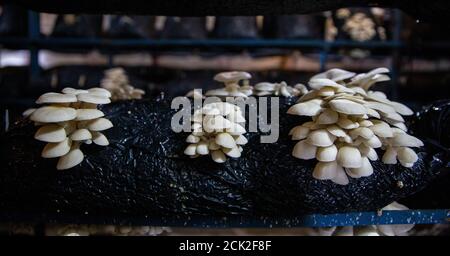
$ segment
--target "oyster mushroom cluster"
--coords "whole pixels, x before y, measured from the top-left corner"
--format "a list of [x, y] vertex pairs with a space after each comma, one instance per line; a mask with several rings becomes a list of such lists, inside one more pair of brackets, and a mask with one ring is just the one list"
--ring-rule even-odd
[[214, 80], [215, 80], [224, 84], [226, 88], [216, 89], [210, 90], [205, 93], [206, 96], [213, 96], [224, 97], [228, 96], [233, 97], [241, 97], [245, 98], [253, 94], [253, 87], [249, 85], [249, 79], [251, 79], [251, 75], [248, 72], [232, 71], [230, 72], [222, 72], [215, 75]]
[[225, 102], [215, 102], [204, 105], [202, 108], [195, 111], [192, 117], [192, 132], [186, 140], [189, 144], [183, 153], [193, 158], [203, 155], [211, 155], [213, 161], [220, 163], [224, 163], [228, 157], [235, 158], [239, 158], [243, 150], [242, 146], [248, 143], [248, 139], [243, 135], [247, 132], [242, 124], [245, 123], [245, 119], [239, 107], [235, 105]]
[[301, 84], [297, 84], [293, 87], [289, 86], [284, 81], [280, 83], [278, 83], [262, 82], [255, 85], [254, 89], [255, 93], [255, 95], [260, 96], [267, 96], [271, 95], [288, 97], [299, 96], [307, 93], [309, 91], [308, 90], [305, 85]]
[[59, 158], [56, 169], [60, 170], [69, 169], [77, 165], [83, 161], [84, 156], [79, 146], [84, 143], [89, 144], [93, 143], [102, 146], [107, 146], [109, 143], [108, 139], [101, 132], [114, 126], [108, 119], [104, 118], [104, 113], [97, 109], [97, 105], [110, 103], [111, 94], [108, 90], [100, 88], [94, 88], [86, 90], [78, 90], [71, 88], [64, 88], [61, 93], [56, 93], [52, 92], [43, 94], [37, 99], [36, 104], [46, 104], [38, 109], [29, 109], [23, 114], [33, 121], [34, 121], [36, 126], [40, 126], [34, 136], [35, 139], [48, 143], [44, 148], [41, 155], [44, 158]]
[[339, 69], [333, 69], [315, 76], [308, 82], [312, 90], [300, 98], [297, 104], [293, 105], [288, 111], [289, 114], [313, 117], [311, 121], [295, 127], [289, 132], [293, 140], [300, 140], [295, 146], [292, 153], [294, 157], [307, 160], [316, 158], [318, 161], [313, 172], [314, 177], [321, 180], [329, 180], [342, 185], [349, 184], [348, 176], [355, 178], [370, 176], [373, 172], [371, 161], [379, 159], [375, 149], [383, 149], [382, 162], [386, 164], [394, 164], [398, 162], [405, 167], [412, 167], [419, 157], [410, 147], [420, 147], [424, 144], [418, 139], [408, 134], [402, 115], [412, 115], [413, 111], [404, 105], [397, 102], [390, 101], [384, 93], [369, 90], [371, 86], [377, 82], [390, 80], [386, 74], [390, 71], [385, 68], [378, 68], [366, 73], [357, 75], [354, 73]]
[[345, 23], [343, 27], [343, 30], [348, 33], [353, 40], [361, 42], [370, 40], [374, 38], [376, 34], [376, 25], [374, 21], [369, 17], [365, 14], [361, 12], [358, 12], [346, 19]]
[[105, 76], [101, 82], [101, 87], [106, 89], [111, 92], [112, 96], [111, 97], [112, 101], [125, 100], [137, 99], [141, 99], [145, 93], [145, 91], [138, 89], [134, 87], [129, 84], [129, 80], [123, 68], [113, 68], [105, 71]]

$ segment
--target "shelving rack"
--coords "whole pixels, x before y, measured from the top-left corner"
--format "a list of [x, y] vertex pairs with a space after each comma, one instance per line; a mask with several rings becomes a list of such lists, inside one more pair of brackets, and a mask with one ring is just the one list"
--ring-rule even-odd
[[[30, 54], [30, 77], [32, 81], [41, 75], [38, 56], [41, 49], [73, 49], [102, 48], [111, 55], [122, 49], [149, 50], [163, 49], [198, 48], [206, 49], [217, 48], [231, 49], [250, 48], [284, 48], [288, 49], [311, 48], [320, 50], [319, 58], [321, 71], [326, 69], [327, 60], [332, 49], [339, 48], [384, 49], [390, 50], [391, 62], [391, 98], [396, 99], [398, 95], [398, 90], [397, 86], [401, 60], [401, 50], [405, 45], [400, 36], [402, 28], [402, 13], [398, 10], [393, 10], [393, 27], [392, 36], [389, 41], [369, 42], [357, 42], [346, 40], [330, 41], [307, 39], [233, 39], [229, 40], [219, 39], [192, 40], [176, 39], [117, 39], [95, 38], [49, 38], [41, 36], [39, 13], [29, 11], [29, 29], [28, 34], [25, 38], [0, 37], [0, 44], [12, 45], [16, 48], [28, 49]], [[263, 219], [255, 220], [232, 219], [225, 221], [214, 219], [193, 220], [180, 222], [174, 221], [149, 222], [148, 220], [136, 220], [134, 224], [169, 225], [182, 226], [186, 224], [196, 226], [225, 227], [230, 225], [241, 226], [266, 227], [270, 221], [272, 227], [301, 226], [316, 227], [366, 225], [401, 224], [427, 224], [450, 223], [450, 209], [433, 209], [431, 210], [416, 210], [369, 212], [360, 212], [324, 215], [320, 214], [313, 214], [291, 219], [289, 225], [281, 221]], [[50, 218], [54, 221], [76, 221], [76, 219], [60, 219], [49, 216], [0, 216], [4, 220], [9, 220], [13, 221], [17, 218], [24, 220], [46, 221]], [[113, 58], [110, 55], [110, 65]], [[448, 48], [448, 43], [443, 46]]]
[[112, 65], [112, 55], [122, 49], [148, 50], [167, 49], [183, 49], [196, 48], [209, 49], [216, 48], [229, 49], [252, 48], [281, 48], [290, 49], [307, 48], [320, 50], [319, 61], [321, 71], [325, 70], [329, 54], [332, 49], [340, 48], [383, 49], [391, 50], [391, 75], [392, 79], [391, 94], [391, 98], [397, 99], [397, 80], [399, 72], [400, 54], [399, 50], [403, 47], [403, 43], [400, 38], [402, 14], [400, 10], [393, 10], [393, 21], [394, 25], [393, 29], [392, 38], [388, 41], [380, 41], [358, 42], [347, 40], [328, 41], [317, 39], [204, 39], [200, 40], [194, 39], [119, 39], [97, 38], [52, 38], [42, 36], [40, 32], [40, 22], [39, 13], [30, 11], [28, 16], [28, 36], [23, 38], [5, 37], [0, 37], [0, 44], [13, 45], [17, 48], [29, 49], [30, 55], [30, 77], [33, 80], [39, 77], [41, 71], [38, 58], [40, 49], [76, 49], [99, 48], [109, 53], [110, 64]]

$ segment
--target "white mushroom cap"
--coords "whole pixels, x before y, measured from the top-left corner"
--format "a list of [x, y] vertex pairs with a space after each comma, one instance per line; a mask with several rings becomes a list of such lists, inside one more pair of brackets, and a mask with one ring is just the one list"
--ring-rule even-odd
[[191, 143], [198, 143], [200, 140], [201, 139], [197, 136], [195, 136], [191, 134], [192, 135], [190, 135], [186, 138], [186, 142]]
[[30, 118], [32, 121], [44, 123], [53, 123], [67, 121], [71, 120], [76, 118], [76, 110], [72, 108], [64, 107], [50, 106], [46, 106], [38, 109], [34, 111]]
[[67, 136], [64, 128], [58, 125], [52, 124], [47, 124], [49, 125], [45, 125], [38, 129], [38, 130], [35, 134], [34, 138], [40, 141], [57, 143], [55, 142], [61, 142], [65, 140]]
[[367, 111], [365, 107], [360, 104], [354, 102], [349, 100], [343, 99], [337, 99], [329, 101], [329, 104], [332, 109], [340, 113], [342, 113], [350, 115], [360, 115], [367, 114]]
[[112, 101], [109, 98], [102, 96], [95, 95], [90, 93], [86, 94], [81, 94], [77, 95], [78, 100], [82, 102], [90, 103], [95, 104], [108, 104]]
[[338, 113], [330, 109], [325, 109], [318, 117], [317, 121], [315, 121], [319, 124], [333, 124], [337, 122], [339, 118], [339, 117]]
[[335, 161], [336, 159], [337, 153], [338, 151], [336, 146], [334, 145], [332, 145], [328, 147], [322, 147], [318, 148], [316, 158], [321, 162], [328, 162]]
[[392, 147], [388, 147], [383, 155], [382, 160], [383, 163], [388, 164], [396, 164], [397, 162], [397, 151], [396, 149]]
[[69, 94], [65, 94], [50, 92], [51, 93], [46, 93], [40, 96], [36, 101], [37, 104], [52, 103], [70, 103], [77, 102], [77, 97], [73, 95]]
[[35, 108], [30, 108], [26, 110], [22, 113], [23, 118], [24, 117], [28, 117], [37, 109]]
[[209, 154], [208, 143], [203, 141], [202, 141], [197, 144], [196, 153], [200, 155], [205, 155]]
[[235, 124], [233, 123], [222, 116], [220, 115], [216, 115], [214, 116], [206, 116], [203, 120], [203, 127], [206, 132], [210, 132], [217, 131], [219, 132], [232, 127]]
[[288, 114], [306, 116], [314, 116], [321, 112], [322, 106], [321, 108], [320, 102], [313, 100], [309, 100], [311, 101], [308, 101], [296, 104], [290, 107], [287, 112]]
[[244, 145], [248, 143], [248, 141], [246, 137], [242, 135], [239, 135], [235, 140], [236, 144], [239, 145]]
[[92, 131], [102, 131], [110, 128], [114, 126], [113, 125], [108, 119], [103, 118], [99, 118], [91, 121], [87, 124], [87, 128]]
[[338, 165], [335, 161], [330, 161], [332, 162], [318, 162], [315, 167], [313, 171], [313, 177], [320, 180], [327, 180], [332, 179], [337, 176], [337, 172], [339, 171], [339, 166]]
[[73, 88], [67, 87], [63, 89], [62, 92], [66, 94], [70, 94], [77, 95], [83, 93], [88, 93], [88, 91], [86, 90], [75, 89]]
[[76, 121], [81, 121], [90, 120], [102, 117], [104, 116], [104, 113], [102, 111], [95, 109], [77, 109], [76, 112], [77, 112]]
[[44, 148], [41, 155], [44, 158], [54, 158], [62, 156], [67, 154], [69, 151], [72, 143], [71, 142], [67, 137], [64, 141], [56, 143], [48, 143]]
[[336, 139], [334, 135], [330, 134], [326, 129], [318, 129], [320, 130], [315, 130], [309, 133], [308, 137], [307, 137], [306, 141], [308, 144], [320, 147], [327, 147], [333, 145], [333, 144], [335, 140]]
[[362, 166], [362, 158], [360, 152], [357, 148], [349, 146], [343, 146], [338, 150], [337, 159], [338, 164], [346, 168], [358, 168]]
[[230, 134], [226, 133], [220, 133], [216, 136], [215, 143], [226, 148], [232, 148], [236, 147], [236, 143], [234, 139]]
[[373, 174], [373, 168], [368, 158], [366, 157], [362, 157], [362, 163], [361, 167], [357, 168], [350, 168], [346, 169], [347, 174], [351, 177], [354, 178], [367, 177]]
[[341, 81], [352, 78], [353, 77], [356, 75], [355, 73], [347, 71], [342, 69], [334, 68], [322, 73], [316, 75], [311, 78], [311, 79], [326, 78], [336, 82]]
[[292, 155], [297, 158], [306, 160], [313, 159], [316, 157], [317, 149], [317, 147], [313, 145], [308, 144], [305, 139], [301, 141], [299, 141], [294, 147], [293, 152], [292, 150]]
[[218, 81], [219, 82], [226, 83], [233, 82], [237, 82], [241, 80], [246, 80], [251, 79], [251, 75], [249, 73], [245, 72], [236, 71], [233, 71], [229, 72], [221, 72], [214, 76], [214, 80]]
[[241, 156], [241, 152], [238, 147], [235, 147], [230, 149], [228, 148], [224, 148], [223, 151], [227, 156], [234, 158], [239, 158]]
[[69, 169], [79, 164], [83, 161], [84, 157], [84, 156], [81, 150], [77, 148], [73, 148], [75, 149], [70, 150], [70, 152], [60, 158], [57, 164], [57, 169], [60, 170], [64, 170]]
[[69, 136], [71, 140], [76, 141], [83, 141], [92, 139], [92, 135], [89, 130], [85, 129], [79, 129], [75, 131]]
[[[89, 93], [89, 94], [105, 98], [110, 98], [112, 96], [110, 92], [107, 90], [103, 88], [91, 88], [87, 90]], [[99, 104], [106, 104], [104, 103], [96, 103]]]
[[300, 125], [301, 126], [297, 126], [290, 130], [289, 135], [292, 135], [292, 140], [300, 140], [305, 139], [308, 135], [310, 131], [310, 129], [304, 126]]
[[92, 132], [93, 139], [92, 137], [92, 139], [95, 144], [101, 146], [108, 146], [109, 144], [109, 142], [105, 135], [99, 132]]
[[246, 133], [246, 131], [244, 127], [239, 124], [235, 123], [232, 123], [230, 128], [227, 128], [226, 131], [227, 132], [234, 136], [235, 135], [241, 135]]
[[189, 145], [188, 145], [184, 152], [184, 154], [188, 155], [189, 156], [194, 156], [196, 154], [196, 150], [197, 146], [196, 144], [191, 144]]
[[418, 159], [418, 157], [416, 153], [410, 148], [406, 147], [402, 147], [397, 150], [397, 154], [398, 159], [403, 166], [408, 167], [412, 167], [412, 166]]
[[215, 150], [211, 152], [212, 159], [216, 162], [219, 163], [224, 163], [226, 161], [226, 157], [224, 153], [220, 150]]
[[393, 132], [391, 128], [387, 123], [380, 121], [379, 121], [374, 124], [374, 125], [369, 127], [376, 135], [380, 137], [387, 138], [393, 137]]
[[256, 83], [255, 88], [256, 90], [265, 91], [274, 91], [276, 87], [277, 84], [276, 83], [262, 82], [257, 84]]
[[392, 146], [396, 146], [413, 147], [421, 147], [424, 145], [423, 142], [415, 137], [412, 136], [405, 133], [396, 133], [393, 138], [390, 139], [391, 143]]

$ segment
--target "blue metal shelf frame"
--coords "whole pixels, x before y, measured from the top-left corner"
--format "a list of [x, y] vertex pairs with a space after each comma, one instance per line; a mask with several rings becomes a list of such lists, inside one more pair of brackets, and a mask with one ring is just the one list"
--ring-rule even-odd
[[401, 11], [397, 10], [393, 10], [394, 24], [392, 40], [388, 41], [358, 42], [347, 40], [341, 40], [330, 42], [324, 40], [306, 39], [214, 39], [199, 40], [179, 39], [115, 39], [93, 38], [45, 38], [40, 35], [40, 26], [39, 13], [29, 11], [29, 32], [27, 38], [0, 38], [0, 44], [4, 43], [13, 44], [19, 46], [27, 46], [30, 51], [30, 77], [34, 79], [38, 78], [40, 73], [40, 68], [38, 59], [39, 49], [72, 49], [101, 48], [105, 50], [109, 56], [109, 66], [114, 65], [112, 55], [121, 49], [138, 49], [145, 50], [166, 49], [189, 48], [288, 48], [292, 49], [301, 48], [314, 48], [320, 50], [319, 58], [320, 64], [320, 70], [323, 71], [327, 68], [327, 62], [330, 51], [335, 48], [352, 48], [373, 49], [378, 48], [391, 49], [392, 53], [391, 58], [392, 85], [391, 96], [394, 100], [397, 98], [397, 86], [400, 62], [400, 49], [403, 45], [400, 39], [402, 15]]
[[[402, 13], [398, 10], [393, 10], [394, 24], [392, 37], [391, 41], [377, 42], [357, 42], [345, 40], [341, 40], [330, 42], [322, 40], [278, 39], [238, 39], [234, 40], [210, 39], [203, 40], [133, 39], [67, 38], [45, 38], [40, 35], [39, 13], [29, 11], [29, 27], [28, 36], [24, 38], [10, 38], [6, 37], [0, 38], [0, 44], [6, 44], [21, 48], [28, 48], [30, 52], [30, 79], [36, 79], [40, 76], [41, 70], [39, 63], [39, 49], [74, 49], [101, 48], [106, 50], [110, 56], [110, 65], [112, 65], [112, 54], [123, 49], [137, 49], [144, 50], [190, 48], [285, 48], [294, 49], [302, 47], [319, 49], [320, 70], [326, 70], [329, 52], [335, 48], [352, 48], [373, 49], [378, 48], [391, 49], [391, 67], [392, 85], [391, 98], [396, 99], [398, 95], [397, 84], [400, 68], [400, 50], [404, 45], [401, 39]], [[291, 218], [271, 219], [267, 218], [253, 219], [236, 218], [220, 219], [213, 218], [169, 220], [165, 219], [157, 220], [139, 219], [133, 220], [134, 224], [145, 224], [175, 226], [229, 227], [233, 226], [250, 227], [296, 227], [302, 226], [311, 227], [346, 226], [396, 224], [427, 224], [450, 223], [450, 209], [435, 209], [427, 210], [384, 211], [380, 214], [375, 212], [360, 212], [324, 215], [320, 214], [314, 214]], [[48, 220], [77, 222], [77, 218], [64, 218], [60, 216], [15, 216], [1, 216], [5, 220], [19, 218], [33, 220], [48, 221]], [[79, 221], [89, 222], [89, 219], [84, 216]], [[448, 43], [441, 46], [438, 42], [436, 47], [448, 47]], [[103, 221], [108, 222], [107, 218]]]

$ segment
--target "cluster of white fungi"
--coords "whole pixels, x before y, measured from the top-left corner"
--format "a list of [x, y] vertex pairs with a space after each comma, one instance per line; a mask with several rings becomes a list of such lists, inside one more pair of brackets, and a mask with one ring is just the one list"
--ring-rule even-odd
[[349, 183], [348, 176], [355, 178], [370, 176], [373, 172], [370, 160], [374, 161], [379, 158], [375, 149], [381, 148], [385, 151], [381, 161], [386, 164], [394, 164], [398, 162], [405, 167], [412, 167], [419, 158], [411, 147], [420, 147], [424, 144], [418, 139], [408, 134], [402, 115], [410, 115], [414, 114], [409, 108], [399, 103], [388, 100], [384, 93], [370, 90], [371, 86], [378, 82], [390, 80], [386, 74], [390, 71], [385, 68], [378, 68], [366, 73], [358, 74], [339, 69], [333, 69], [315, 76], [309, 81], [309, 86], [312, 90], [298, 99], [298, 103], [294, 105], [288, 110], [288, 114], [313, 117], [311, 121], [295, 127], [289, 132], [293, 140], [299, 140], [293, 150], [292, 155], [297, 158], [306, 160], [316, 158], [318, 161], [313, 172], [314, 177], [321, 180], [331, 180], [338, 184], [345, 185]]
[[105, 75], [100, 84], [102, 88], [104, 88], [111, 92], [111, 97], [112, 101], [125, 100], [137, 99], [141, 99], [145, 93], [143, 90], [133, 87], [130, 83], [128, 76], [123, 68], [117, 67], [119, 68], [115, 68], [109, 69], [105, 71]]
[[71, 88], [64, 88], [61, 93], [56, 93], [52, 92], [43, 94], [37, 99], [36, 104], [46, 104], [38, 109], [30, 109], [24, 112], [24, 116], [35, 122], [35, 125], [40, 127], [35, 134], [35, 139], [48, 143], [44, 148], [41, 155], [44, 158], [59, 158], [57, 165], [58, 170], [69, 169], [81, 163], [85, 157], [79, 147], [83, 143], [89, 144], [93, 143], [100, 146], [107, 146], [109, 143], [108, 139], [101, 132], [114, 126], [108, 119], [104, 118], [104, 113], [97, 109], [97, 105], [110, 103], [111, 94], [108, 90], [101, 88], [94, 88], [86, 90], [79, 90]]

